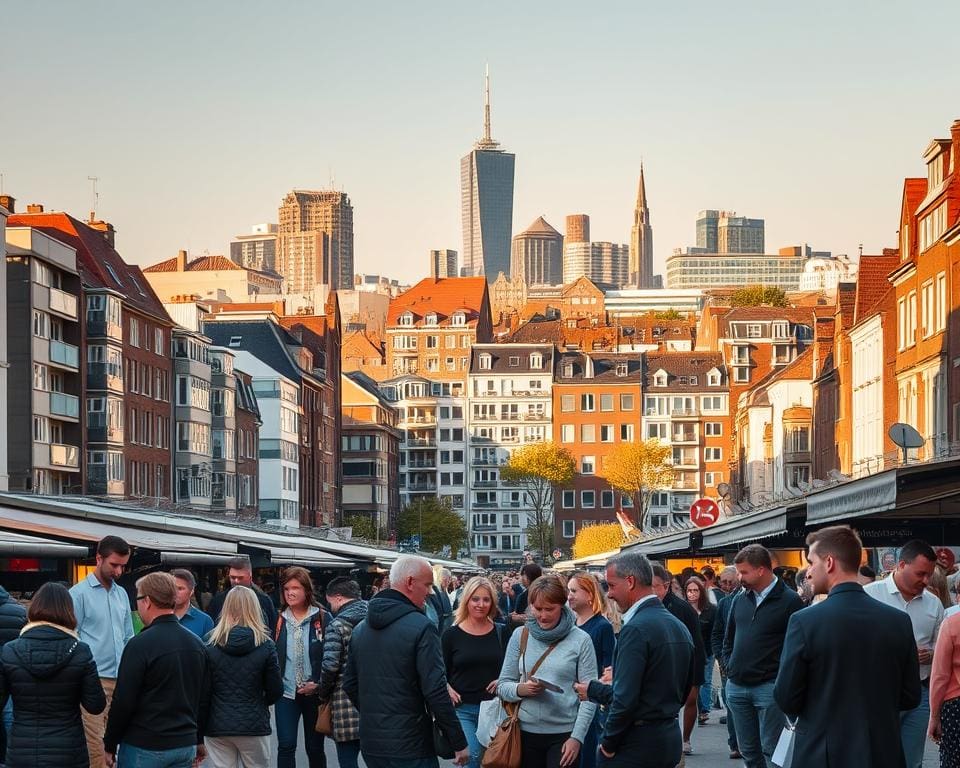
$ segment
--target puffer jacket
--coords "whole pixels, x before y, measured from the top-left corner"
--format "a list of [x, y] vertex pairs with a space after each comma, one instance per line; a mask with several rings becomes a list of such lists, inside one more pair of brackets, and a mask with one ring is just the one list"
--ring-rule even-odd
[[342, 607], [330, 624], [324, 637], [322, 666], [319, 681], [318, 695], [321, 702], [331, 701], [332, 737], [338, 742], [359, 740], [359, 712], [349, 699], [343, 690], [342, 683], [352, 635], [355, 627], [367, 617], [368, 603], [362, 600], [355, 600]]
[[213, 737], [262, 736], [271, 734], [269, 707], [282, 697], [283, 687], [276, 647], [269, 637], [257, 647], [252, 629], [237, 626], [232, 629], [224, 646], [206, 645], [211, 674], [210, 703], [208, 719], [204, 735]]
[[106, 700], [90, 648], [75, 636], [62, 628], [46, 623], [26, 625], [20, 638], [6, 643], [0, 652], [0, 707], [9, 695], [13, 697], [15, 717], [7, 753], [7, 768], [88, 768], [89, 762], [80, 709], [81, 704], [91, 714], [99, 714], [106, 708]]
[[27, 623], [26, 609], [14, 600], [4, 588], [0, 585], [0, 646], [18, 638], [22, 629]]
[[369, 601], [367, 618], [353, 632], [342, 687], [360, 712], [360, 742], [364, 755], [410, 760], [434, 757], [431, 713], [454, 750], [466, 749], [467, 742], [449, 697], [439, 635], [429, 618], [398, 590], [388, 589], [379, 593]]

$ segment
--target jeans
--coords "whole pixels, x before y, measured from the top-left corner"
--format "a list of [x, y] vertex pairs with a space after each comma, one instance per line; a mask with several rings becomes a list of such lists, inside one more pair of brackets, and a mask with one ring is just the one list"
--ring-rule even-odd
[[341, 768], [358, 768], [358, 761], [360, 754], [360, 740], [351, 740], [353, 741], [336, 742], [336, 748], [339, 766]]
[[481, 748], [477, 736], [479, 711], [480, 705], [476, 704], [461, 703], [455, 711], [466, 738], [469, 751], [469, 759], [468, 768], [480, 768]]
[[713, 679], [714, 657], [710, 656], [706, 659], [705, 672], [705, 679], [699, 690], [698, 709], [701, 714], [709, 714], [712, 708], [712, 695], [713, 691], [712, 684]]
[[367, 768], [438, 768], [439, 763], [437, 757], [421, 758], [396, 758], [372, 756], [364, 755], [364, 760], [366, 764]]
[[726, 689], [726, 696], [728, 708], [728, 719], [732, 715], [738, 743], [746, 768], [773, 768], [770, 760], [785, 723], [785, 717], [773, 699], [774, 680], [750, 686], [741, 686], [728, 679]]
[[904, 712], [900, 714], [901, 734], [901, 740], [905, 757], [906, 768], [921, 768], [926, 741], [926, 733], [930, 714], [929, 697], [929, 688], [921, 686], [921, 702], [915, 709]]
[[733, 717], [729, 710], [729, 705], [727, 701], [726, 690], [727, 679], [725, 675], [721, 675], [721, 696], [724, 708], [727, 712], [726, 719], [726, 726], [728, 733], [728, 740], [727, 738], [728, 748], [732, 751], [738, 751], [738, 744], [735, 730]]
[[324, 750], [323, 735], [315, 731], [319, 703], [316, 696], [305, 696], [297, 694], [294, 700], [282, 697], [275, 705], [275, 717], [278, 745], [277, 768], [296, 768], [297, 728], [302, 716], [305, 749], [308, 759], [309, 768], [326, 768], [326, 760]]
[[196, 754], [196, 746], [181, 747], [165, 750], [146, 750], [121, 742], [118, 748], [117, 763], [117, 768], [192, 768], [192, 764]]
[[599, 743], [599, 737], [606, 719], [606, 711], [598, 707], [594, 718], [584, 737], [580, 752], [579, 763], [579, 768], [596, 768]]

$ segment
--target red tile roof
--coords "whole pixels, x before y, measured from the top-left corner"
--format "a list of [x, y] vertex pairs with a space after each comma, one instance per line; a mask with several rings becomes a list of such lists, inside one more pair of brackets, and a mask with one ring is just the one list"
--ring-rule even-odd
[[466, 311], [468, 324], [478, 319], [488, 290], [486, 278], [482, 277], [431, 278], [424, 279], [390, 302], [386, 324], [390, 326], [397, 326], [400, 315], [409, 310], [414, 316], [414, 324], [418, 326], [427, 313], [433, 312], [438, 315], [438, 322], [441, 326], [455, 312], [461, 309]]
[[892, 286], [886, 276], [900, 264], [899, 252], [895, 249], [885, 249], [882, 255], [864, 255], [860, 257], [853, 323], [860, 323], [875, 311], [876, 307], [884, 295]]
[[106, 288], [122, 294], [126, 306], [152, 316], [164, 324], [173, 325], [160, 300], [138, 267], [127, 264], [101, 232], [63, 212], [13, 214], [7, 221], [8, 226], [32, 227], [76, 249], [78, 270], [84, 285], [91, 288]]
[[[221, 255], [199, 257], [187, 263], [184, 271], [211, 271], [242, 270], [246, 269]], [[178, 258], [174, 257], [147, 267], [143, 271], [148, 273], [165, 272], [178, 272]]]

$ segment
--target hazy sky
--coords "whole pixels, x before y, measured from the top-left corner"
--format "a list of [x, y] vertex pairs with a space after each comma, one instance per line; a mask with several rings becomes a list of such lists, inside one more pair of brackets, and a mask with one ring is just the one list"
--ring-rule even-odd
[[292, 188], [342, 187], [354, 204], [356, 269], [412, 280], [425, 275], [429, 248], [461, 248], [458, 160], [481, 134], [483, 63], [492, 69], [494, 137], [517, 156], [513, 232], [518, 233], [540, 214], [562, 232], [566, 213], [590, 213], [593, 239], [628, 242], [641, 156], [645, 167], [658, 272], [673, 247], [694, 244], [696, 212], [703, 208], [725, 208], [766, 220], [767, 250], [801, 242], [836, 253], [872, 252], [895, 243], [902, 178], [924, 175], [921, 153], [960, 113], [960, 68], [948, 30], [960, 28], [960, 3], [844, 2], [546, 2], [194, 2], [65, 1], [3, 4], [0, 46], [0, 172], [22, 211], [30, 201], [85, 217], [93, 202], [89, 176], [99, 176], [100, 215], [116, 225], [118, 250], [132, 263], [151, 264], [186, 248], [194, 255], [228, 252], [230, 238], [258, 222], [275, 221], [282, 196]]

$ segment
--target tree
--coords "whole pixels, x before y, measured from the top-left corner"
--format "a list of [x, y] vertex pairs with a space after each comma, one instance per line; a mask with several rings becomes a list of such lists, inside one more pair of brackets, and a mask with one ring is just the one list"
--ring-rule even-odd
[[544, 441], [527, 445], [515, 451], [501, 471], [501, 480], [523, 487], [526, 502], [533, 510], [528, 522], [527, 533], [528, 539], [540, 552], [544, 559], [551, 550], [553, 539], [553, 511], [555, 490], [571, 484], [576, 467], [576, 461], [567, 449], [552, 441]]
[[419, 550], [427, 552], [439, 552], [446, 546], [450, 546], [451, 556], [455, 558], [467, 539], [467, 529], [463, 517], [448, 504], [436, 497], [414, 499], [398, 516], [398, 538], [402, 541], [418, 535], [421, 537]]
[[732, 295], [730, 301], [733, 307], [773, 306], [782, 308], [788, 306], [785, 291], [775, 286], [768, 286], [756, 285], [737, 289]]
[[650, 499], [650, 495], [653, 491], [669, 487], [672, 483], [675, 475], [673, 467], [669, 462], [672, 452], [671, 447], [654, 438], [645, 441], [619, 444], [607, 458], [606, 464], [599, 474], [615, 488], [631, 497], [636, 513], [637, 527], [643, 532]]
[[385, 528], [381, 529], [378, 534], [374, 520], [368, 515], [358, 513], [344, 517], [344, 525], [351, 528], [354, 537], [370, 541], [378, 541], [387, 538]]
[[675, 309], [670, 309], [664, 311], [654, 312], [653, 315], [656, 320], [681, 320], [683, 317], [679, 311]]
[[611, 551], [619, 548], [624, 540], [623, 528], [617, 523], [584, 526], [577, 534], [573, 547], [573, 555], [576, 559]]

